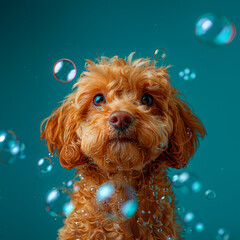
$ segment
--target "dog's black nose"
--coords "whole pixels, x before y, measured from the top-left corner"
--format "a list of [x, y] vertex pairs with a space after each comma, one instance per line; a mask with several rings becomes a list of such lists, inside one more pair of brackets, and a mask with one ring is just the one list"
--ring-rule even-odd
[[117, 111], [119, 112], [114, 112], [114, 113], [110, 115], [109, 120], [110, 124], [116, 128], [118, 130], [124, 130], [128, 128], [134, 121], [134, 117], [129, 113], [125, 111]]

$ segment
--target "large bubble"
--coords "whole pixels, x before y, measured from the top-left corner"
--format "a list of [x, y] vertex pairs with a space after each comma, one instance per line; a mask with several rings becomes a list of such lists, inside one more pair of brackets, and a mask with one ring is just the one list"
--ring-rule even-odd
[[234, 24], [227, 18], [224, 16], [219, 16], [211, 13], [207, 13], [207, 14], [202, 15], [197, 21], [195, 28], [195, 33], [198, 38], [199, 39], [204, 42], [213, 44], [218, 45], [224, 45], [230, 43], [234, 38], [236, 34], [236, 28]]
[[96, 201], [98, 209], [102, 212], [105, 217], [115, 221], [120, 221], [118, 222], [124, 221], [132, 217], [136, 212], [138, 208], [138, 204], [137, 195], [135, 191], [131, 186], [127, 184], [122, 182], [112, 181], [108, 181], [100, 186], [97, 191], [96, 194]]
[[74, 207], [73, 203], [71, 201], [71, 192], [68, 188], [62, 187], [54, 187], [47, 193], [46, 198], [45, 205], [46, 203], [46, 210], [51, 216], [56, 217], [64, 217], [71, 213], [73, 211]]

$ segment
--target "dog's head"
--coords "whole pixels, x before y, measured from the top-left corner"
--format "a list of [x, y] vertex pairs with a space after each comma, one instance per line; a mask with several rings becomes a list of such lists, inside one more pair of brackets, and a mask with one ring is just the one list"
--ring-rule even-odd
[[119, 169], [125, 170], [140, 169], [147, 163], [156, 159], [169, 167], [180, 168], [185, 166], [196, 150], [200, 137], [204, 137], [205, 131], [203, 124], [192, 112], [187, 103], [179, 98], [180, 94], [170, 83], [167, 67], [156, 68], [155, 63], [143, 58], [132, 61], [133, 52], [126, 60], [116, 56], [110, 59], [105, 57], [98, 58], [98, 63], [87, 60], [84, 72], [81, 74], [80, 78], [74, 86], [75, 89], [51, 115], [45, 120], [46, 124], [45, 128], [42, 132], [41, 138], [48, 142], [49, 151], [60, 156], [60, 161], [63, 167], [70, 169], [91, 160], [103, 169], [111, 171]]

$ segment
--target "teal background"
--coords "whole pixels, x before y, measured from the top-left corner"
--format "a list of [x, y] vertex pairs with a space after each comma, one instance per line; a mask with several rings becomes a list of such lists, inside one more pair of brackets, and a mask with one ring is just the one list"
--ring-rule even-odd
[[[202, 233], [186, 235], [189, 240], [205, 240], [216, 239], [217, 228], [224, 227], [229, 231], [231, 240], [240, 240], [239, 173], [240, 162], [239, 155], [240, 134], [239, 123], [240, 112], [239, 101], [239, 74], [240, 38], [238, 33], [240, 18], [240, 2], [235, 0], [207, 0], [189, 1], [185, 0], [159, 1], [124, 0], [118, 1], [109, 0], [73, 1], [45, 1], [2, 1], [0, 8], [0, 77], [0, 129], [12, 129], [26, 146], [27, 159], [19, 160], [11, 165], [0, 164], [0, 240], [26, 240], [56, 239], [57, 231], [62, 225], [62, 219], [55, 220], [45, 211], [44, 198], [49, 189], [73, 178], [75, 172], [63, 169], [55, 158], [53, 171], [45, 175], [40, 173], [37, 167], [37, 161], [48, 154], [47, 148], [40, 140], [40, 122], [56, 108], [70, 91], [76, 80], [68, 83], [60, 83], [53, 78], [52, 69], [55, 62], [62, 58], [69, 58], [77, 65], [77, 78], [84, 69], [85, 59], [95, 60], [97, 54], [109, 57], [116, 55], [124, 57], [135, 51], [134, 58], [147, 57], [154, 59], [154, 50], [158, 47], [166, 48], [167, 56], [163, 61], [159, 61], [158, 66], [172, 64], [169, 70], [173, 85], [184, 93], [194, 112], [204, 123], [208, 134], [204, 140], [200, 142], [200, 146], [186, 170], [195, 173], [203, 184], [201, 193], [186, 195], [176, 192], [182, 206], [189, 210], [195, 210], [204, 217], [206, 226]], [[194, 28], [197, 17], [208, 12], [225, 15], [235, 24], [237, 31], [235, 39], [229, 45], [218, 47], [199, 42], [194, 33]], [[198, 78], [188, 81], [180, 80], [177, 73], [187, 67], [194, 68]], [[218, 194], [214, 200], [205, 199], [204, 192], [208, 189], [212, 189]]]

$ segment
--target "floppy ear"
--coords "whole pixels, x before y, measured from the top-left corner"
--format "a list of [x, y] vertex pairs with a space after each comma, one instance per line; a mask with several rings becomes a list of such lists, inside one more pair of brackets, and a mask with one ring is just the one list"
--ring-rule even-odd
[[200, 119], [195, 115], [193, 113], [187, 103], [179, 98], [177, 90], [172, 86], [172, 94], [170, 98], [168, 107], [169, 113], [169, 117], [171, 118], [173, 130], [171, 135], [169, 137], [169, 141], [167, 150], [160, 156], [161, 160], [166, 166], [174, 168], [182, 168], [186, 166], [189, 160], [194, 154], [197, 148], [199, 143], [199, 139], [205, 137], [206, 131]]
[[[55, 109], [52, 114], [41, 123], [41, 134], [40, 138], [41, 140], [45, 138], [44, 143], [46, 146], [46, 140], [50, 153], [56, 155], [60, 157], [60, 163], [64, 168], [71, 169], [86, 162], [87, 158], [81, 150], [80, 140], [75, 131], [79, 128], [81, 114], [79, 114], [79, 109], [75, 108], [71, 101], [66, 101], [63, 105]], [[42, 127], [46, 121], [45, 129], [42, 132]]]

